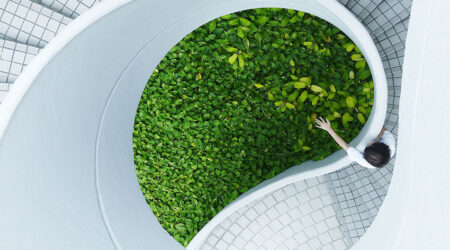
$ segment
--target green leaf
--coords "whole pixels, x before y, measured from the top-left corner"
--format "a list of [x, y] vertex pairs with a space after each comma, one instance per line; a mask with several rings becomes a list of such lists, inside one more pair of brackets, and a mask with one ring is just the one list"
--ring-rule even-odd
[[362, 71], [359, 77], [359, 79], [364, 80], [366, 80], [371, 74], [370, 70], [365, 69], [367, 70]]
[[361, 113], [357, 113], [359, 114], [357, 116], [360, 123], [365, 124], [366, 121], [364, 117]]
[[301, 91], [295, 91], [288, 96], [288, 101], [293, 102], [298, 96], [300, 92]]
[[286, 107], [290, 109], [295, 109], [295, 105], [294, 105], [290, 103], [286, 103]]
[[355, 61], [362, 61], [363, 59], [361, 54], [353, 54], [351, 57], [352, 60]]
[[344, 123], [345, 123], [349, 121], [353, 121], [353, 118], [350, 114], [346, 113], [342, 116], [342, 119]]
[[305, 102], [308, 97], [308, 93], [305, 89], [300, 95], [299, 99], [299, 103], [300, 101], [301, 103]]
[[332, 92], [336, 92], [336, 89], [334, 85], [332, 84], [330, 85], [330, 89]]
[[244, 68], [244, 60], [242, 54], [239, 54], [238, 57], [238, 63], [240, 68]]
[[241, 26], [238, 26], [237, 29], [237, 34], [240, 38], [244, 38], [245, 36], [245, 34]]
[[293, 59], [290, 60], [290, 64], [293, 68], [295, 65], [295, 64], [293, 60]]
[[254, 86], [259, 89], [262, 88], [264, 88], [264, 85], [256, 83], [255, 82]]
[[319, 99], [319, 96], [317, 96], [313, 98], [311, 102], [314, 107], [317, 103]]
[[311, 90], [317, 93], [320, 93], [323, 89], [320, 87], [316, 85], [311, 85]]
[[302, 82], [307, 83], [311, 83], [311, 77], [301, 77], [300, 80]]
[[250, 21], [246, 19], [241, 17], [240, 20], [241, 24], [245, 26], [250, 26], [251, 24], [251, 22]]
[[356, 68], [360, 70], [365, 68], [366, 60], [363, 59], [363, 60], [356, 62], [355, 67]]
[[349, 108], [351, 108], [355, 107], [355, 102], [353, 97], [349, 96], [347, 97], [346, 98], [346, 103]]
[[222, 16], [219, 18], [226, 20], [233, 18], [232, 17], [232, 15], [231, 14], [227, 14], [227, 15]]
[[264, 25], [268, 20], [269, 22], [269, 17], [265, 16], [258, 16], [255, 21], [256, 23], [260, 25]]
[[231, 20], [228, 22], [229, 24], [234, 26], [239, 24], [239, 19], [234, 19], [232, 20]]
[[349, 77], [350, 79], [354, 79], [354, 72], [352, 71], [349, 72]]
[[244, 38], [243, 41], [244, 45], [246, 48], [248, 50], [250, 46], [250, 41], [246, 38]]
[[275, 101], [275, 106], [277, 106], [277, 107], [282, 105], [283, 103], [284, 105], [284, 101], [277, 101], [276, 103]]
[[295, 88], [300, 89], [305, 88], [306, 87], [306, 83], [302, 82], [295, 82], [294, 85]]
[[347, 52], [351, 52], [355, 47], [356, 46], [352, 43], [345, 43], [343, 47], [345, 48]]
[[226, 47], [226, 49], [228, 52], [232, 52], [233, 53], [238, 51], [238, 49], [233, 47]]
[[268, 94], [268, 100], [272, 101], [275, 100], [274, 96], [273, 95], [269, 90], [267, 94]]
[[233, 55], [229, 57], [228, 62], [228, 63], [233, 64], [236, 60], [238, 56], [237, 54], [233, 54]]
[[311, 148], [307, 146], [303, 146], [302, 148], [304, 151], [308, 151], [312, 149]]
[[212, 21], [208, 24], [209, 32], [211, 32], [215, 30], [217, 22], [215, 21], [217, 20], [214, 20]]

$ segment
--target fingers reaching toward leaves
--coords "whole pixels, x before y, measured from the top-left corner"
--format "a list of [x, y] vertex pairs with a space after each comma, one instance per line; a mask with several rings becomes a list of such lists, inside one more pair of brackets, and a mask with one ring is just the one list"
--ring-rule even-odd
[[330, 122], [326, 118], [325, 120], [321, 117], [320, 117], [315, 121], [317, 125], [315, 126], [318, 128], [322, 129], [326, 131], [330, 131], [332, 129], [331, 126]]

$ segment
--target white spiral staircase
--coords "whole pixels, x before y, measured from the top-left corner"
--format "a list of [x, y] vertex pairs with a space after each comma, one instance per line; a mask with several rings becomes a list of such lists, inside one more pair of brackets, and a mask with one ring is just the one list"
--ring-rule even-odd
[[[222, 218], [206, 231], [202, 230], [190, 244], [187, 249], [347, 249], [353, 246], [358, 249], [369, 249], [364, 246], [371, 245], [376, 249], [375, 243], [354, 244], [367, 232], [378, 213], [388, 192], [396, 161], [395, 156], [385, 168], [375, 170], [363, 168], [355, 163], [333, 172], [288, 184], [281, 188], [249, 202], [225, 218]], [[39, 52], [61, 31], [74, 19], [81, 15], [99, 2], [95, 0], [1, 0], [0, 5], [0, 103], [13, 86], [16, 79]], [[388, 109], [386, 115], [385, 126], [397, 136], [398, 132], [401, 88], [406, 39], [411, 10], [412, 0], [340, 0], [339, 2], [354, 14], [368, 30], [382, 59], [388, 84]], [[450, 245], [441, 244], [436, 248], [427, 249], [448, 249]], [[2, 237], [0, 233], [0, 246], [6, 249], [12, 245], [2, 245]], [[147, 245], [135, 248], [157, 249]], [[8, 194], [4, 190], [0, 195], [0, 200]], [[119, 243], [114, 243], [115, 248], [121, 248]], [[0, 208], [0, 214], [9, 212]], [[165, 249], [171, 249], [173, 245], [168, 244]], [[111, 234], [112, 241], [118, 241]], [[450, 7], [441, 1], [439, 4]], [[0, 175], [2, 170], [5, 166], [0, 166]], [[397, 154], [405, 153], [400, 149]], [[421, 2], [424, 7], [428, 4]], [[368, 237], [372, 240], [376, 236]]]

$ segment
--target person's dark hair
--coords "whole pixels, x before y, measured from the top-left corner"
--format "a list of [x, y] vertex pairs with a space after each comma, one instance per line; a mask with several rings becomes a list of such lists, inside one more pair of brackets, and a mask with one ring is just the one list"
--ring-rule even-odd
[[364, 151], [364, 157], [368, 163], [369, 162], [372, 165], [378, 168], [380, 168], [384, 166], [389, 162], [390, 158], [390, 151], [389, 147], [385, 144], [380, 142], [376, 142], [366, 147]]

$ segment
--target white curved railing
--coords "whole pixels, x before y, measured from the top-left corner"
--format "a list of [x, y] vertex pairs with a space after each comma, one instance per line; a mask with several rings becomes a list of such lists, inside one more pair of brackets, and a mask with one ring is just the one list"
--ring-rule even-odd
[[[10, 236], [0, 242], [0, 248], [66, 247], [79, 248], [118, 248], [131, 249], [144, 248], [150, 245], [160, 249], [174, 249], [182, 247], [164, 231], [148, 207], [139, 188], [134, 167], [131, 140], [135, 111], [149, 74], [172, 46], [197, 27], [219, 16], [249, 8], [280, 7], [300, 10], [314, 14], [330, 22], [345, 32], [364, 53], [373, 74], [375, 85], [375, 102], [370, 118], [360, 135], [350, 143], [360, 149], [378, 133], [383, 124], [386, 107], [386, 80], [379, 55], [368, 33], [352, 14], [334, 0], [301, 1], [297, 0], [273, 1], [242, 0], [226, 1], [168, 1], [159, 6], [156, 1], [130, 0], [103, 2], [73, 22], [49, 44], [19, 77], [7, 98], [0, 107], [0, 193], [2, 206], [0, 210], [0, 235]], [[276, 177], [263, 183], [225, 208], [212, 223], [225, 214], [270, 191], [298, 180], [320, 175], [336, 170], [350, 163], [341, 150], [321, 161], [305, 163], [290, 169]]]

